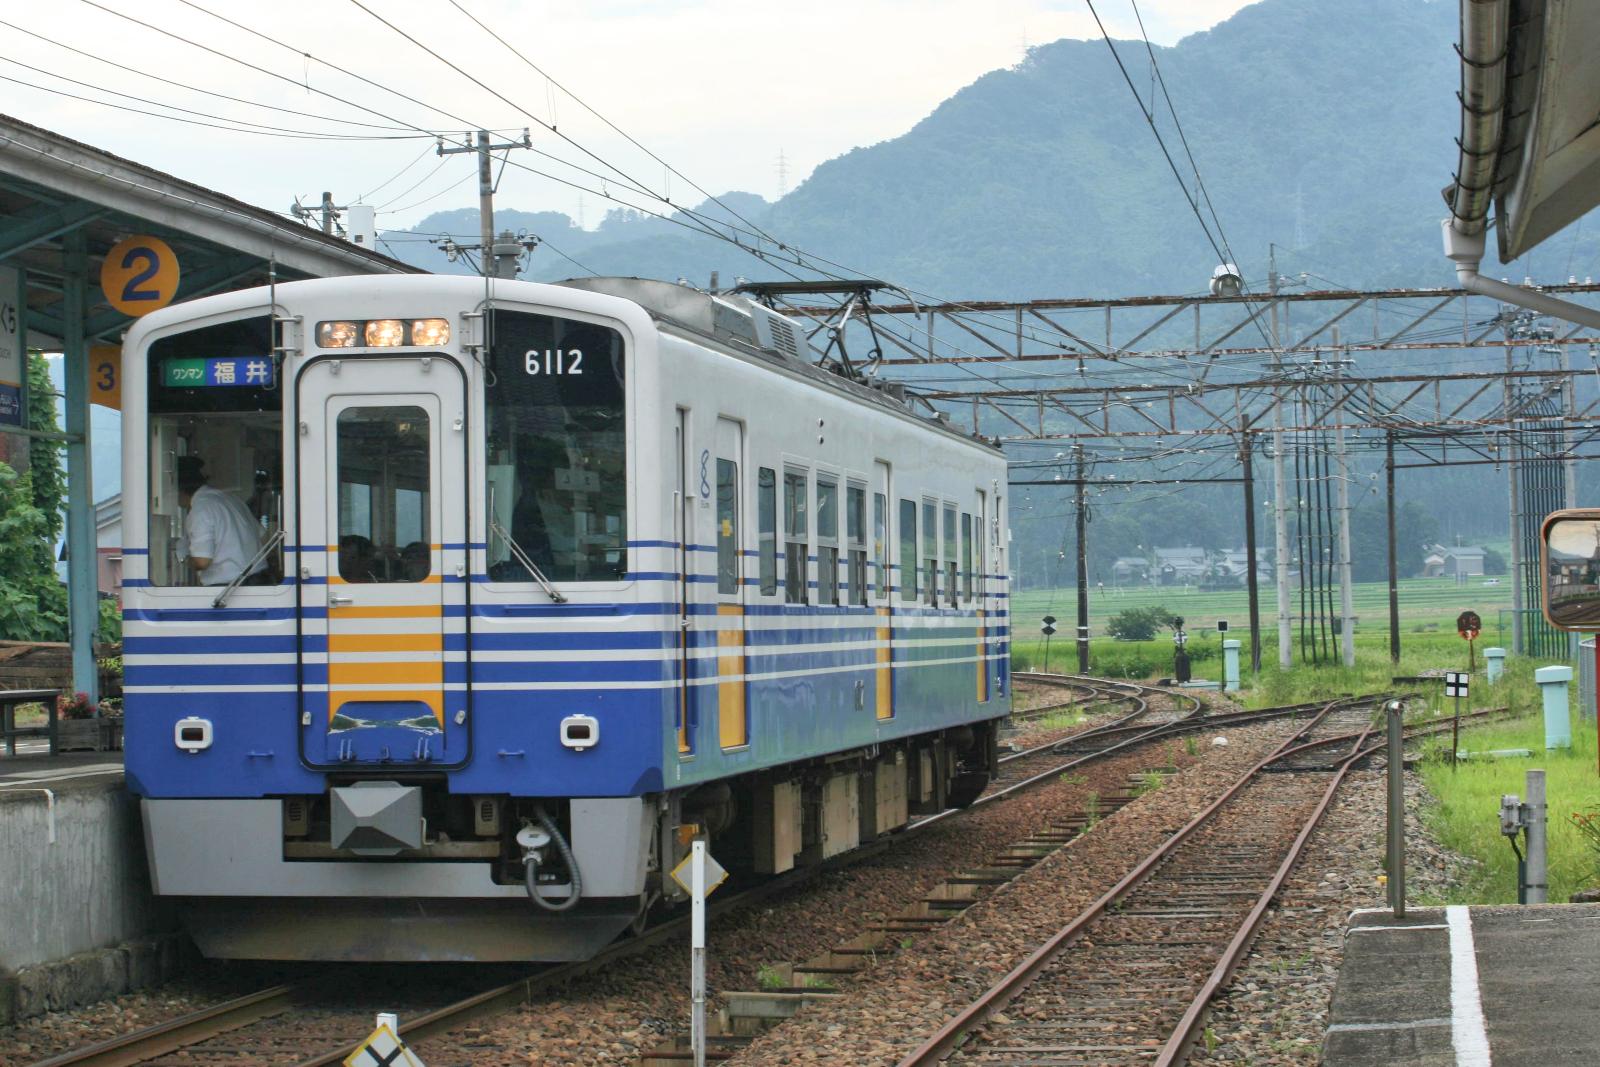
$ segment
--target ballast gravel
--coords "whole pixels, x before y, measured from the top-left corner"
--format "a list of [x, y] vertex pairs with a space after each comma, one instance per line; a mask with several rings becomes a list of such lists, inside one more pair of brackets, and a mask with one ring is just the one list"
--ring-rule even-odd
[[[1386, 907], [1383, 865], [1386, 815], [1385, 773], [1381, 771], [1353, 771], [1265, 920], [1249, 956], [1212, 1008], [1209, 1040], [1190, 1054], [1189, 1064], [1312, 1065], [1318, 1063], [1350, 913], [1357, 908]], [[1407, 817], [1407, 900], [1415, 902], [1439, 901], [1471, 875], [1476, 862], [1439, 846], [1425, 833], [1422, 815], [1433, 800], [1415, 773], [1406, 774]]]
[[[760, 989], [762, 972], [778, 964], [803, 961], [861, 933], [866, 926], [905, 909], [952, 873], [976, 866], [1059, 817], [1084, 809], [1091, 794], [1104, 795], [1125, 785], [1130, 777], [1172, 759], [1182, 768], [1238, 758], [1238, 750], [1196, 746], [1198, 755], [1190, 755], [1182, 744], [1155, 746], [1088, 767], [1002, 802], [973, 810], [909, 837], [897, 847], [818, 878], [753, 907], [718, 919], [711, 925], [707, 975], [711, 992]], [[488, 1065], [574, 1065], [630, 1063], [664, 1039], [687, 1032], [689, 955], [685, 942], [617, 963], [517, 1012], [486, 1020], [463, 1038], [462, 1032], [418, 1044], [419, 1055], [428, 1063]], [[900, 1029], [892, 1018], [872, 1026], [877, 1034]]]
[[730, 1062], [741, 1067], [766, 1067], [814, 1063], [876, 1065], [895, 1063], [1022, 960], [1073, 916], [1100, 896], [1158, 844], [1219, 795], [1295, 728], [1281, 722], [1228, 731], [1226, 748], [1201, 742], [1207, 757], [1098, 823], [1088, 832], [937, 929], [915, 940], [911, 945], [847, 984], [845, 998], [808, 1011], [760, 1038]]

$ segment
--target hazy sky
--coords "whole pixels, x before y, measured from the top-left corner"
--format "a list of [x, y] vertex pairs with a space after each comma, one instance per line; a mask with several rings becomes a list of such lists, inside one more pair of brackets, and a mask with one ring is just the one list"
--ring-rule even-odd
[[[512, 166], [504, 172], [497, 203], [528, 210], [581, 211], [592, 227], [626, 183], [610, 166], [650, 190], [692, 203], [702, 199], [678, 177], [588, 113], [576, 96], [706, 190], [746, 189], [773, 198], [779, 193], [779, 155], [787, 160], [790, 189], [827, 158], [900, 135], [950, 95], [987, 71], [1019, 62], [1027, 45], [1098, 34], [1083, 0], [819, 0], [805, 5], [764, 0], [601, 0], [562, 4], [533, 0], [459, 0], [459, 4], [573, 94], [568, 96], [495, 41], [447, 0], [148, 0], [136, 5], [104, 0], [55, 0], [47, 5], [0, 3], [0, 66], [6, 113], [266, 207], [282, 211], [297, 195], [315, 202], [327, 188], [341, 204], [361, 197], [378, 206], [384, 229], [411, 225], [433, 210], [477, 205], [473, 165], [465, 155], [439, 159], [422, 130], [451, 133], [482, 126], [513, 132], [532, 125], [534, 148], [605, 176], [605, 181], [526, 150], [511, 154], [515, 164], [547, 171], [591, 188], [587, 194]], [[1164, 45], [1214, 24], [1245, 5], [1243, 0], [1145, 0], [1140, 9], [1153, 40]], [[173, 115], [148, 101], [190, 109], [193, 121], [390, 139], [312, 139], [211, 129], [86, 102], [60, 92]], [[1131, 0], [1096, 0], [1113, 36], [1136, 36]], [[378, 21], [376, 13], [486, 84], [482, 88]], [[115, 15], [118, 11], [222, 53], [208, 53]], [[551, 121], [596, 160], [536, 124]], [[383, 88], [343, 75], [328, 64], [343, 67]], [[280, 45], [213, 17], [231, 18]]]

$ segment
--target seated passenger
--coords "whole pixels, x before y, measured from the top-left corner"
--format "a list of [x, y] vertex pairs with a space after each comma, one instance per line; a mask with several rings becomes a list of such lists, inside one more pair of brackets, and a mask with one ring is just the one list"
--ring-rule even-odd
[[338, 567], [339, 575], [346, 583], [369, 583], [383, 580], [376, 573], [376, 556], [371, 540], [361, 535], [349, 534], [341, 537], [339, 544]]
[[408, 582], [420, 582], [427, 578], [431, 572], [431, 550], [427, 542], [415, 541], [405, 546], [400, 552], [400, 571], [402, 580]]

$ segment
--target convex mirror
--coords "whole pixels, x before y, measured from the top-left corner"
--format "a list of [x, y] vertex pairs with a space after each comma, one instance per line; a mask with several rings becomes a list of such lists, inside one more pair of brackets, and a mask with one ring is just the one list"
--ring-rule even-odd
[[1548, 620], [1556, 628], [1569, 631], [1600, 631], [1600, 510], [1585, 509], [1557, 511], [1546, 518], [1542, 530], [1543, 588], [1543, 609]]

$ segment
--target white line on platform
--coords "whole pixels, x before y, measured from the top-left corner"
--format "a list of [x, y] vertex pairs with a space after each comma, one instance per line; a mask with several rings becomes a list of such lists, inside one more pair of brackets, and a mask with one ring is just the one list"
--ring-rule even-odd
[[1380, 926], [1356, 926], [1348, 929], [1346, 934], [1352, 934], [1368, 932], [1402, 932], [1420, 930], [1440, 930], [1448, 928], [1448, 924], [1418, 924], [1414, 925]]
[[12, 786], [27, 786], [39, 782], [122, 773], [124, 767], [119, 763], [105, 763], [85, 766], [68, 770], [50, 771], [19, 772], [9, 775], [0, 776], [0, 788]]
[[1328, 1033], [1343, 1032], [1388, 1031], [1453, 1026], [1453, 1020], [1445, 1018], [1435, 1018], [1404, 1022], [1346, 1023], [1336, 1023], [1327, 1027]]
[[1452, 1042], [1459, 1067], [1490, 1067], [1492, 1060], [1484, 1019], [1470, 914], [1468, 907], [1457, 905], [1445, 908], [1451, 952]]

